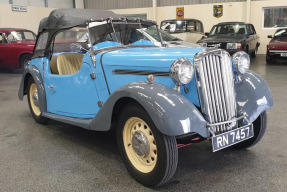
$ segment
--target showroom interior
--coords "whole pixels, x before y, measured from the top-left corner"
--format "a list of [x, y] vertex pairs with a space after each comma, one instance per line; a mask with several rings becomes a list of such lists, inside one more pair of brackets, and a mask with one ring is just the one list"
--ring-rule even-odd
[[287, 0], [0, 0], [0, 191], [209, 191], [287, 191], [287, 141], [285, 137], [287, 133], [287, 103]]

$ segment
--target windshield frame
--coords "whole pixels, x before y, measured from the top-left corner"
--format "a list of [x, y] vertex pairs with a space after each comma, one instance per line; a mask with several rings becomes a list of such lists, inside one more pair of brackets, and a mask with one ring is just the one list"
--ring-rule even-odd
[[106, 25], [105, 29], [107, 30], [108, 28], [106, 26], [110, 27], [111, 27], [109, 34], [110, 35], [112, 40], [121, 44], [121, 46], [133, 46], [131, 45], [124, 45], [121, 38], [121, 42], [118, 41], [118, 37], [116, 35], [115, 38], [117, 39], [113, 39], [112, 36], [112, 32], [115, 32], [115, 28], [117, 28], [113, 25], [139, 25], [139, 26], [138, 30], [142, 32], [143, 33], [147, 25], [149, 27], [154, 26], [157, 30], [158, 35], [159, 33], [160, 39], [159, 43], [160, 42], [163, 47], [163, 41], [156, 22], [147, 20], [137, 19], [129, 19], [125, 18], [115, 19], [109, 18], [109, 19], [98, 21], [96, 21], [94, 20], [87, 23], [88, 39], [88, 44], [92, 45], [88, 47], [91, 47], [98, 43], [93, 42], [91, 30], [93, 27], [97, 27], [102, 25]]

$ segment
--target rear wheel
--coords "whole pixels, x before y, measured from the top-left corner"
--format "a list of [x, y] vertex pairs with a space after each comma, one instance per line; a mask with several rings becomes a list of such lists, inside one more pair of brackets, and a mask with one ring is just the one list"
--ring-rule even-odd
[[260, 114], [258, 118], [253, 122], [254, 134], [254, 136], [253, 137], [249, 139], [239, 143], [233, 146], [236, 149], [243, 149], [251, 147], [258, 143], [261, 140], [265, 133], [267, 125], [267, 115], [265, 110], [264, 112]]
[[20, 62], [20, 66], [23, 71], [27, 66], [29, 62], [31, 59], [31, 55], [27, 54], [26, 54], [22, 56], [21, 55], [19, 62]]
[[251, 53], [251, 57], [254, 58], [257, 56], [258, 47], [256, 45], [256, 50], [255, 48], [254, 52]]
[[178, 159], [177, 143], [175, 137], [167, 136], [159, 132], [147, 112], [140, 106], [135, 103], [130, 103], [122, 111], [119, 119], [117, 131], [117, 138], [119, 150], [125, 165], [132, 176], [140, 183], [146, 186], [151, 187], [159, 186], [169, 181], [176, 171]]
[[28, 102], [30, 110], [31, 113], [34, 119], [37, 123], [44, 124], [47, 122], [47, 118], [43, 117], [39, 107], [39, 103], [38, 92], [36, 84], [33, 78], [30, 78], [28, 81], [27, 86], [27, 90]]

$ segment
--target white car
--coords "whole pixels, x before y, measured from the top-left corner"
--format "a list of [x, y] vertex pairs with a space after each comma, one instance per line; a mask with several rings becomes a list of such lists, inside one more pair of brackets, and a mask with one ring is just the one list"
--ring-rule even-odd
[[204, 37], [205, 38], [203, 25], [201, 21], [194, 19], [182, 19], [178, 20], [175, 19], [171, 20], [164, 20], [161, 22], [160, 29], [161, 29], [166, 32], [185, 41], [192, 43], [196, 43]]

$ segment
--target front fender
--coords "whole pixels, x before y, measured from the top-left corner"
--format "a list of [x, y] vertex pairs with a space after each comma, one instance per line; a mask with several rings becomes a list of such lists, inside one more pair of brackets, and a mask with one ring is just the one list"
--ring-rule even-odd
[[36, 84], [38, 93], [39, 101], [39, 107], [41, 112], [45, 112], [47, 111], [46, 98], [45, 91], [41, 74], [37, 67], [33, 66], [29, 66], [24, 70], [22, 79], [20, 85], [18, 93], [18, 96], [19, 100], [23, 100], [24, 95], [26, 95], [27, 94], [25, 88], [26, 85], [30, 75], [31, 76], [32, 76]]
[[243, 115], [241, 114], [246, 113], [248, 115], [247, 119], [251, 122], [252, 122], [264, 111], [272, 107], [273, 105], [273, 101], [272, 97], [271, 92], [267, 84], [259, 75], [254, 72], [250, 71], [248, 71], [248, 72], [242, 75], [242, 82], [237, 83], [235, 84], [235, 88], [237, 104], [238, 116]]
[[151, 84], [144, 82], [138, 82], [134, 83], [128, 84], [120, 88], [113, 93], [105, 103], [102, 108], [96, 116], [92, 121], [90, 125], [90, 130], [98, 130], [105, 131], [110, 129], [110, 124], [112, 115], [112, 111], [115, 104], [120, 98], [128, 97], [133, 99], [140, 103], [148, 113], [152, 119], [159, 131], [166, 135], [175, 136], [183, 135], [191, 132], [195, 132], [199, 134], [204, 137], [208, 137], [209, 133], [206, 127], [206, 121], [196, 107], [192, 103], [179, 93], [163, 85], [156, 83]]

